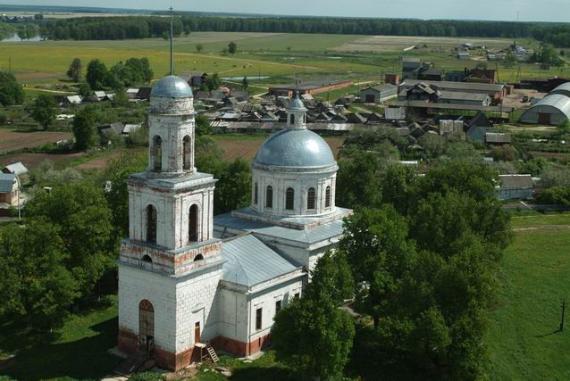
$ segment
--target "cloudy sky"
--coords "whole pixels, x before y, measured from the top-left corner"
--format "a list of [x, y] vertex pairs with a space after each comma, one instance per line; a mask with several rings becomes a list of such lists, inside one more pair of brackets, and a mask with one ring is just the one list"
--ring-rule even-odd
[[0, 4], [63, 5], [157, 9], [166, 9], [173, 2], [176, 9], [186, 10], [220, 12], [231, 12], [298, 15], [354, 16], [375, 17], [389, 17], [467, 19], [506, 20], [517, 20], [517, 14], [521, 21], [559, 21], [570, 22], [570, 0], [353, 0], [347, 1], [331, 0], [169, 0], [5, 0], [0, 0]]

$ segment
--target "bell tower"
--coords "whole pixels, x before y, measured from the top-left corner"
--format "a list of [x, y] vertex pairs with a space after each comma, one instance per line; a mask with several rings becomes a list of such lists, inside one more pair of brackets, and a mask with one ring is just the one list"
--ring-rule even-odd
[[145, 172], [133, 175], [128, 179], [129, 202], [129, 236], [122, 244], [119, 262], [119, 349], [128, 353], [139, 352], [154, 358], [159, 366], [177, 370], [189, 364], [196, 344], [216, 336], [215, 301], [217, 287], [222, 273], [221, 242], [213, 237], [213, 207], [215, 180], [212, 175], [198, 172], [194, 162], [195, 119], [192, 91], [187, 82], [178, 76], [170, 75], [161, 79], [152, 89], [149, 114], [149, 164]]

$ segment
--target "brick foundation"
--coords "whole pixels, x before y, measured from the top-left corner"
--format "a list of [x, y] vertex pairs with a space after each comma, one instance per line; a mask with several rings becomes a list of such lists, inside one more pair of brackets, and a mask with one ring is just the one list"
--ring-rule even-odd
[[[200, 355], [193, 357], [193, 348], [177, 354], [164, 350], [156, 346], [153, 351], [153, 357], [159, 367], [167, 370], [176, 371], [180, 370], [190, 365], [192, 361], [196, 361]], [[132, 355], [138, 351], [138, 336], [132, 332], [124, 328], [120, 328], [118, 338], [118, 349], [122, 352], [128, 355]]]
[[248, 343], [241, 342], [239, 341], [221, 336], [217, 337], [210, 342], [216, 350], [222, 350], [233, 355], [241, 357], [249, 356], [257, 353], [265, 347], [270, 344], [270, 334]]

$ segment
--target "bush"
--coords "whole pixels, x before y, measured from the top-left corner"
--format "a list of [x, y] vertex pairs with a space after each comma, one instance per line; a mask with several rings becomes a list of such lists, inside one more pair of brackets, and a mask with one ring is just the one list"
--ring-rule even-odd
[[161, 374], [153, 372], [141, 372], [143, 373], [138, 373], [134, 375], [129, 378], [129, 381], [161, 381], [163, 380], [163, 376]]
[[3, 113], [0, 113], [0, 125], [6, 124], [8, 120], [8, 119], [7, 115]]
[[566, 206], [570, 206], [570, 187], [555, 186], [544, 191], [537, 196], [537, 202], [541, 204], [558, 205]]
[[501, 146], [492, 148], [491, 153], [491, 155], [495, 161], [513, 161], [517, 158], [518, 154], [518, 153], [514, 147], [509, 145], [504, 145], [506, 146]]

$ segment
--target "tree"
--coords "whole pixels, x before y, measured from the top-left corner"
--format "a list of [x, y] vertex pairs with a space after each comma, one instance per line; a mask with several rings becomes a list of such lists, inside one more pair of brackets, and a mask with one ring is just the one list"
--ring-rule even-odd
[[54, 187], [51, 193], [41, 192], [34, 197], [27, 205], [26, 209], [29, 216], [43, 219], [57, 227], [65, 249], [68, 255], [64, 262], [66, 267], [72, 274], [79, 287], [82, 296], [89, 295], [104, 273], [115, 266], [116, 254], [118, 247], [118, 242], [113, 235], [112, 214], [107, 204], [103, 191], [103, 187], [87, 180], [60, 185]]
[[242, 88], [243, 90], [247, 90], [249, 86], [249, 82], [247, 76], [244, 76], [242, 82]]
[[219, 214], [229, 212], [233, 210], [240, 209], [249, 205], [251, 201], [251, 172], [249, 163], [242, 159], [237, 159], [230, 164], [224, 166], [222, 173], [217, 176], [219, 180], [216, 191], [214, 204], [215, 208], [215, 214]]
[[212, 76], [208, 76], [207, 82], [206, 83], [206, 87], [207, 87], [209, 91], [217, 90], [220, 86], [221, 85], [221, 81], [219, 77], [218, 73], [214, 73]]
[[509, 49], [506, 54], [504, 61], [504, 65], [506, 68], [510, 68], [514, 67], [517, 63], [518, 61], [515, 55], [511, 49]]
[[81, 83], [79, 86], [79, 95], [84, 98], [91, 96], [93, 93], [93, 92], [89, 84], [87, 83]]
[[347, 313], [339, 308], [339, 301], [343, 296], [343, 276], [350, 276], [350, 270], [342, 271], [347, 265], [344, 259], [337, 263], [335, 255], [326, 254], [318, 263], [312, 277], [312, 282], [307, 286], [303, 299], [295, 300], [277, 314], [272, 331], [272, 342], [278, 359], [288, 364], [305, 376], [317, 378], [324, 380], [336, 380], [341, 378], [351, 350], [355, 331], [352, 319]]
[[72, 62], [66, 74], [69, 78], [75, 82], [79, 82], [81, 78], [82, 68], [82, 63], [80, 59], [79, 58], [75, 58]]
[[33, 119], [41, 125], [44, 130], [46, 130], [52, 125], [55, 120], [57, 112], [57, 104], [54, 98], [50, 95], [41, 94], [37, 97], [34, 103], [31, 115], [32, 115]]
[[230, 54], [234, 54], [237, 53], [237, 44], [233, 41], [228, 44], [228, 51]]
[[372, 207], [380, 205], [381, 201], [381, 190], [380, 167], [375, 153], [358, 151], [349, 158], [340, 158], [339, 165], [340, 169], [338, 173], [337, 184], [337, 204], [349, 208], [355, 208], [361, 206], [367, 206]]
[[90, 148], [96, 144], [97, 140], [97, 134], [95, 126], [96, 122], [96, 113], [94, 108], [88, 106], [77, 113], [74, 119], [72, 128], [75, 139], [75, 147], [79, 150], [85, 150]]
[[7, 106], [22, 104], [24, 101], [24, 92], [22, 86], [17, 82], [15, 77], [10, 73], [0, 71], [0, 105]]
[[100, 90], [104, 89], [105, 85], [109, 80], [109, 72], [105, 64], [99, 60], [96, 59], [89, 62], [87, 69], [86, 80], [92, 90]]
[[196, 123], [196, 131], [195, 131], [198, 136], [202, 136], [209, 135], [213, 132], [212, 131], [211, 125], [209, 119], [206, 115], [202, 114], [198, 114], [195, 119]]
[[24, 226], [8, 225], [0, 230], [0, 270], [3, 275], [0, 279], [0, 318], [3, 320], [8, 318], [22, 320], [36, 329], [45, 329], [58, 327], [68, 313], [68, 309], [78, 296], [78, 287], [72, 275], [67, 269], [64, 263], [68, 258], [63, 241], [60, 237], [58, 227], [43, 219], [31, 219]]
[[201, 53], [203, 51], [204, 47], [202, 44], [197, 44], [195, 48], [198, 53]]

